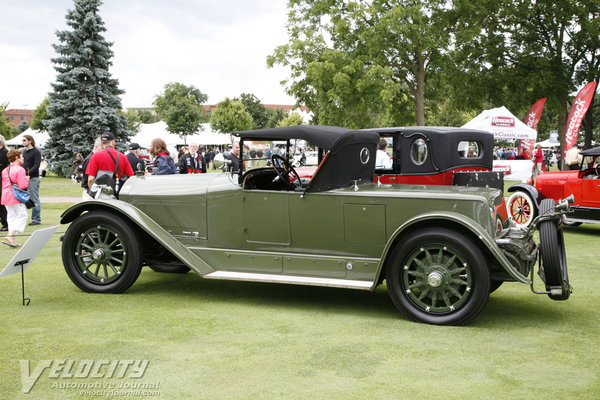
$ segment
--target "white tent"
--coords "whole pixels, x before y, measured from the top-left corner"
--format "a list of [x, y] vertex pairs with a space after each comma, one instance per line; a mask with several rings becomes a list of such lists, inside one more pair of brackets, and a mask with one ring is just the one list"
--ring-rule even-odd
[[15, 137], [11, 139], [6, 141], [6, 146], [13, 146], [22, 147], [22, 139], [24, 135], [31, 135], [35, 141], [36, 147], [44, 147], [45, 143], [49, 140], [49, 136], [48, 132], [36, 130], [29, 128], [23, 132]]
[[536, 147], [539, 144], [542, 148], [546, 148], [559, 147], [560, 145], [560, 143], [556, 141], [552, 141], [549, 139], [546, 140], [541, 142], [536, 143]]
[[525, 139], [534, 140], [537, 136], [537, 131], [527, 126], [513, 115], [506, 107], [502, 107], [486, 110], [461, 127], [466, 128], [484, 130], [494, 134], [494, 139], [500, 140], [509, 139]]
[[200, 145], [218, 145], [231, 144], [231, 139], [229, 134], [222, 134], [211, 130], [209, 123], [201, 124], [202, 129], [198, 134], [186, 136], [183, 138], [175, 134], [167, 132], [167, 124], [161, 121], [151, 124], [142, 124], [140, 130], [136, 135], [129, 139], [130, 142], [138, 143], [141, 147], [148, 148], [152, 140], [156, 138], [161, 138], [166, 141], [167, 146], [172, 147], [179, 145], [187, 144], [194, 142]]

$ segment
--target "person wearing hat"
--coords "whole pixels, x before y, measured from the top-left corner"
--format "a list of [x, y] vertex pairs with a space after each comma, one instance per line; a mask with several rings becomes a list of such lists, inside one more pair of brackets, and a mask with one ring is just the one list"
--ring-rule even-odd
[[129, 177], [135, 175], [126, 156], [114, 148], [116, 139], [112, 133], [107, 131], [101, 134], [102, 150], [93, 154], [87, 167], [85, 172], [88, 176], [88, 187], [92, 188], [97, 175], [98, 171], [107, 171], [114, 172], [116, 178], [121, 180], [123, 176]]
[[128, 147], [127, 159], [128, 159], [131, 166], [134, 171], [145, 171], [145, 161], [139, 157], [141, 149], [140, 145], [137, 143], [130, 143]]

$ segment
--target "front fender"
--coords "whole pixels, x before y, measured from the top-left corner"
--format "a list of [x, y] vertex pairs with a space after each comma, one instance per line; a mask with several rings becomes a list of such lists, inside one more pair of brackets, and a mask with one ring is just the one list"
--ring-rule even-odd
[[535, 203], [536, 209], [539, 208], [539, 203], [541, 199], [539, 197], [539, 193], [537, 189], [533, 186], [528, 184], [523, 183], [519, 183], [509, 187], [507, 190], [510, 193], [518, 191], [523, 191], [527, 193]]
[[378, 282], [385, 262], [397, 239], [400, 236], [408, 229], [417, 226], [422, 223], [430, 221], [450, 221], [460, 225], [470, 232], [488, 249], [490, 253], [497, 261], [500, 266], [512, 277], [516, 280], [523, 283], [529, 284], [530, 280], [516, 269], [507, 258], [491, 236], [481, 226], [481, 225], [473, 220], [455, 212], [428, 212], [413, 217], [397, 228], [391, 236], [385, 246], [376, 277], [375, 282]]
[[203, 276], [214, 271], [207, 263], [191, 251], [172, 236], [161, 226], [140, 210], [131, 204], [115, 199], [107, 199], [82, 202], [74, 205], [63, 212], [60, 222], [64, 224], [72, 222], [84, 212], [100, 210], [106, 210], [123, 216], [132, 222], [156, 240], [188, 267]]

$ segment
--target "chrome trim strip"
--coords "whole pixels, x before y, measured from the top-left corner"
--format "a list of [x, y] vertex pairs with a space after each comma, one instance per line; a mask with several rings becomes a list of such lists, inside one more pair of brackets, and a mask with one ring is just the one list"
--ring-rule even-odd
[[323, 255], [315, 254], [297, 253], [275, 252], [260, 251], [237, 249], [224, 249], [220, 248], [198, 247], [194, 247], [190, 246], [189, 249], [193, 251], [212, 251], [232, 253], [236, 253], [238, 254], [242, 253], [258, 255], [262, 255], [286, 257], [286, 256], [318, 259], [341, 260], [352, 260], [368, 262], [375, 262], [379, 263], [381, 259], [379, 258], [357, 257], [349, 255]]
[[319, 278], [302, 276], [282, 275], [252, 273], [228, 271], [214, 271], [202, 277], [210, 279], [230, 280], [275, 283], [283, 283], [300, 285], [317, 286], [370, 290], [373, 285], [372, 281], [364, 281], [328, 278]]

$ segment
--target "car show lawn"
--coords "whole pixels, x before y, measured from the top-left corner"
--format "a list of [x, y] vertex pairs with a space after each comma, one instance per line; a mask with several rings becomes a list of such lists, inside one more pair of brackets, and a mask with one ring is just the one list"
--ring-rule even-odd
[[[30, 306], [21, 305], [21, 277], [17, 274], [0, 279], [0, 318], [3, 322], [0, 337], [0, 392], [3, 398], [31, 398], [56, 399], [97, 397], [67, 383], [122, 384], [143, 383], [162, 398], [249, 399], [256, 398], [403, 399], [523, 398], [596, 399], [600, 393], [600, 298], [597, 294], [600, 271], [600, 224], [564, 228], [570, 281], [575, 291], [568, 301], [551, 301], [544, 295], [533, 295], [516, 283], [504, 283], [490, 298], [482, 313], [466, 327], [433, 326], [408, 321], [395, 308], [382, 285], [374, 293], [340, 289], [229, 281], [205, 280], [194, 274], [163, 274], [144, 268], [137, 282], [122, 295], [87, 294], [73, 285], [62, 267], [60, 237], [66, 229], [62, 225], [25, 275], [25, 295], [31, 299]], [[132, 379], [105, 376], [72, 378], [45, 369], [29, 394], [23, 394], [21, 360], [29, 360], [31, 374], [41, 360], [148, 360], [147, 368], [142, 378]], [[80, 187], [59, 178], [44, 178], [41, 196], [79, 196]], [[69, 203], [43, 204], [43, 228], [58, 224], [59, 216]], [[7, 247], [0, 250], [2, 269], [16, 251]], [[32, 234], [34, 228], [28, 227], [24, 235]], [[17, 237], [18, 243], [24, 243], [27, 237]]]

